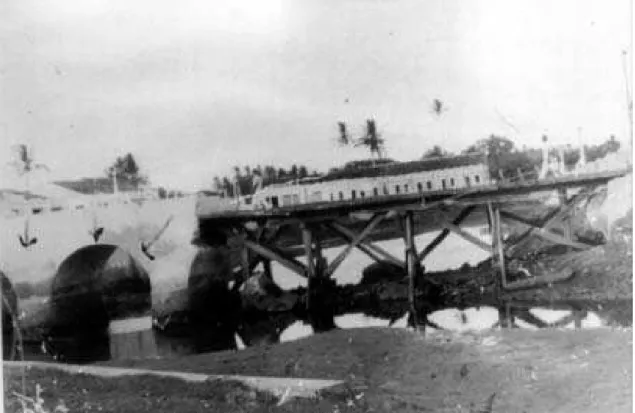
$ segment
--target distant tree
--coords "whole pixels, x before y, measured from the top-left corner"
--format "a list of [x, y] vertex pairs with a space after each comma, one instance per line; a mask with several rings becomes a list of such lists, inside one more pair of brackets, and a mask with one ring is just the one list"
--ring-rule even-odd
[[225, 192], [228, 196], [232, 196], [234, 195], [233, 186], [229, 178], [228, 177], [224, 177], [222, 181], [222, 187]]
[[158, 190], [158, 195], [159, 199], [165, 199], [167, 196], [167, 192], [165, 188], [163, 187], [159, 187]]
[[422, 157], [422, 159], [435, 158], [435, 157], [448, 156], [450, 153], [438, 145], [435, 145], [435, 146], [427, 151], [426, 151]]
[[268, 184], [275, 181], [277, 176], [277, 172], [275, 167], [268, 165], [269, 166], [265, 166], [264, 170], [263, 179], [263, 184], [267, 185]]
[[308, 177], [309, 174], [308, 173], [307, 167], [303, 165], [301, 165], [298, 170], [299, 177], [300, 179]]
[[138, 189], [140, 185], [144, 185], [149, 182], [147, 177], [141, 174], [140, 169], [135, 158], [130, 152], [125, 155], [117, 158], [113, 164], [106, 170], [106, 174], [109, 178], [114, 176], [118, 183], [125, 182], [131, 185], [134, 189]]
[[298, 177], [298, 166], [294, 164], [293, 164], [290, 171], [290, 174], [292, 178], [297, 179]]
[[256, 168], [254, 168], [253, 172], [256, 173], [262, 177], [264, 176], [264, 170], [262, 166], [261, 165], [257, 165]]
[[491, 176], [495, 178], [499, 176], [499, 170], [505, 177], [518, 176], [518, 169], [523, 170], [533, 169], [533, 165], [531, 160], [526, 153], [516, 151], [513, 141], [505, 137], [495, 135], [491, 135], [487, 138], [479, 140], [462, 151], [463, 154], [478, 152], [486, 154]]

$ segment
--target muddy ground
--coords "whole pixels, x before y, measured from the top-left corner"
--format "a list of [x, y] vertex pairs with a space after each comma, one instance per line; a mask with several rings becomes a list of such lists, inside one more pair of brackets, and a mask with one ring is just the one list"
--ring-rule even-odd
[[[134, 412], [205, 411], [244, 412], [503, 412], [632, 412], [632, 329], [604, 329], [573, 331], [542, 330], [537, 332], [508, 330], [480, 335], [470, 334], [424, 338], [421, 334], [401, 330], [369, 328], [352, 330], [340, 330], [270, 347], [256, 347], [237, 352], [226, 352], [192, 356], [177, 360], [163, 360], [116, 363], [166, 370], [182, 370], [214, 374], [231, 373], [314, 378], [344, 379], [346, 384], [323, 392], [313, 399], [296, 399], [278, 407], [274, 397], [246, 389], [240, 385], [215, 383], [195, 384], [147, 377], [130, 379], [102, 379], [31, 370], [26, 375], [31, 388], [38, 382], [44, 389], [48, 407], [62, 400], [71, 411]], [[10, 390], [20, 389], [20, 376], [5, 369], [5, 374], [11, 374], [7, 384]], [[9, 411], [17, 411], [15, 399], [9, 398]]]

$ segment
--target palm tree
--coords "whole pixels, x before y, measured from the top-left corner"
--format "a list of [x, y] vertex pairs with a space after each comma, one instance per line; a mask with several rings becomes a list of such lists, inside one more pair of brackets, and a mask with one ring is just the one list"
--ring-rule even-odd
[[17, 171], [18, 175], [23, 176], [27, 179], [27, 186], [28, 182], [29, 173], [39, 169], [50, 170], [46, 165], [40, 163], [36, 163], [33, 157], [32, 153], [25, 144], [19, 144], [14, 147], [16, 154], [16, 160], [12, 161], [11, 163]]
[[432, 105], [432, 113], [438, 117], [440, 117], [447, 109], [442, 101], [438, 99], [434, 99]]
[[378, 159], [382, 159], [384, 151], [384, 140], [377, 131], [375, 120], [371, 118], [366, 121], [366, 132], [364, 136], [357, 140], [354, 146], [364, 146], [368, 148], [371, 153], [371, 157], [375, 154], [377, 154]]
[[338, 141], [342, 146], [346, 146], [351, 144], [352, 142], [352, 138], [349, 134], [347, 128], [347, 126], [345, 122], [338, 122], [338, 126], [339, 132]]
[[[27, 200], [30, 195], [30, 176], [33, 171], [41, 169], [50, 170], [46, 165], [40, 163], [36, 163], [30, 150], [25, 144], [20, 144], [14, 147], [16, 159], [10, 163], [15, 169], [19, 176], [24, 177], [25, 183], [25, 197]], [[24, 234], [19, 236], [19, 241], [24, 248], [27, 248], [37, 242], [37, 238], [31, 238], [29, 234], [29, 228], [31, 209], [27, 204], [27, 209], [25, 221]]]

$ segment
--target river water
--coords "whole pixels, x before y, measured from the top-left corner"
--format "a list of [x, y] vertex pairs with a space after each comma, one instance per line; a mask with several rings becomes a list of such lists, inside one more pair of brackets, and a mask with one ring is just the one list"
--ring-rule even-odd
[[[113, 359], [170, 358], [212, 350], [237, 350], [255, 345], [282, 343], [303, 338], [314, 334], [313, 326], [291, 314], [281, 314], [261, 320], [243, 323], [236, 331], [209, 332], [202, 338], [197, 334], [186, 333], [175, 334], [164, 332], [157, 328], [150, 317], [143, 317], [112, 321], [107, 331], [85, 332], [73, 337], [66, 337], [44, 343], [31, 343], [25, 347], [25, 358], [30, 359], [62, 359], [71, 362], [88, 362]], [[550, 305], [530, 303], [509, 303], [500, 308], [486, 306], [463, 309], [447, 308], [429, 314], [428, 319], [431, 323], [425, 327], [425, 336], [432, 336], [441, 332], [484, 331], [505, 328], [515, 328], [533, 330], [545, 328], [580, 329], [622, 326], [627, 327], [632, 325], [632, 301], [610, 303], [582, 302], [557, 303]], [[423, 262], [428, 271], [438, 271], [460, 267], [463, 263], [475, 264], [486, 258], [488, 254], [459, 238], [451, 235]], [[336, 327], [345, 329], [371, 327], [409, 329], [408, 314], [392, 319], [378, 318], [359, 312], [340, 315], [334, 318]], [[363, 268], [373, 262], [359, 251], [353, 251], [336, 272], [335, 277], [339, 285], [359, 282]], [[274, 279], [284, 290], [305, 285], [305, 281], [278, 265], [273, 264]], [[396, 256], [403, 257], [403, 240], [390, 240], [378, 244]], [[420, 249], [433, 239], [435, 234], [425, 234], [417, 237], [417, 244]], [[489, 235], [481, 228], [470, 228], [469, 232], [489, 243]], [[331, 261], [342, 248], [325, 250], [324, 255]]]

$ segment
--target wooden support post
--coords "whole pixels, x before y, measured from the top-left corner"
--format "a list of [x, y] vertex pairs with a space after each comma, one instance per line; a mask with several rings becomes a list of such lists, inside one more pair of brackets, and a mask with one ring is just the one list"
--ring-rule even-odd
[[498, 312], [499, 320], [497, 324], [503, 329], [511, 328], [513, 323], [511, 312], [511, 306], [509, 303], [505, 302], [502, 306], [498, 308]]
[[582, 322], [583, 320], [586, 316], [586, 314], [583, 314], [581, 311], [575, 310], [575, 315], [574, 325], [575, 329], [581, 329], [582, 327]]
[[[571, 211], [575, 208], [568, 208], [564, 218], [563, 219], [563, 236], [567, 241], [572, 242], [573, 240], [573, 233]], [[567, 188], [559, 188], [559, 198], [561, 206], [566, 207], [568, 198], [567, 195]]]
[[312, 235], [312, 231], [304, 222], [301, 226], [303, 242], [306, 260], [307, 260], [308, 278], [315, 277], [316, 275], [316, 270], [315, 261], [313, 253], [314, 253]]
[[313, 297], [314, 293], [313, 289], [315, 282], [315, 262], [313, 257], [312, 234], [306, 223], [301, 223], [302, 236], [306, 260], [307, 260], [307, 273], [306, 275], [308, 279], [307, 283], [306, 304], [306, 310], [310, 317], [313, 304]]
[[[382, 248], [369, 242], [361, 241], [356, 247], [376, 261], [380, 263], [383, 259], [403, 268], [407, 265], [405, 263]], [[356, 234], [344, 226], [336, 222], [324, 224], [332, 231], [342, 238], [350, 242], [355, 238]]]
[[[422, 261], [450, 234], [450, 230], [445, 227], [437, 237], [430, 242], [418, 256], [418, 261]], [[459, 225], [475, 208], [475, 206], [471, 205], [462, 210], [456, 218], [452, 222], [453, 225]]]
[[492, 217], [493, 228], [492, 235], [492, 247], [495, 259], [498, 263], [501, 279], [501, 285], [503, 289], [507, 289], [507, 283], [505, 265], [505, 254], [502, 236], [501, 222], [500, 215], [500, 210], [498, 206], [494, 206], [491, 202], [488, 202], [488, 212]]
[[416, 279], [418, 267], [417, 262], [418, 264], [414, 235], [414, 219], [412, 211], [406, 211], [403, 222], [405, 229], [404, 233], [405, 237], [405, 252], [409, 282], [409, 299], [410, 311], [412, 316], [412, 320], [416, 330], [419, 330], [419, 325], [417, 316], [415, 288], [416, 290]]
[[266, 278], [270, 279], [268, 280], [273, 280], [271, 265], [271, 260], [265, 259], [263, 260], [262, 261], [264, 274]]
[[306, 309], [310, 323], [315, 332], [329, 331], [336, 328], [334, 320], [334, 309], [328, 298], [331, 292], [333, 284], [326, 276], [327, 269], [321, 251], [320, 239], [314, 238], [313, 228], [305, 223], [301, 224], [303, 242], [307, 261], [308, 283], [306, 298]]
[[317, 236], [317, 234], [314, 234], [314, 239], [313, 243], [314, 247], [314, 255], [316, 270], [316, 274], [321, 277], [325, 276], [327, 271], [328, 265], [322, 253], [322, 247], [320, 239]]
[[250, 257], [249, 250], [245, 244], [243, 242], [243, 245], [241, 251], [241, 263], [242, 269], [241, 274], [242, 282], [248, 280], [251, 275], [250, 261]]

